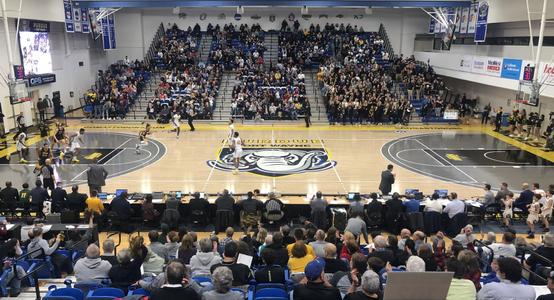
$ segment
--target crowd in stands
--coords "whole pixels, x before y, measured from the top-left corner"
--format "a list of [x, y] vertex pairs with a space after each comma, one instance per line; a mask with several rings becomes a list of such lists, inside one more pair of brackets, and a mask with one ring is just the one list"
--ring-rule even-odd
[[87, 91], [84, 96], [85, 103], [84, 104], [85, 112], [90, 119], [123, 119], [128, 111], [144, 88], [145, 82], [150, 78], [150, 72], [148, 67], [142, 62], [137, 60], [131, 63], [127, 58], [122, 62], [112, 64], [109, 69], [104, 71], [100, 70], [98, 73], [95, 86]]
[[[388, 276], [391, 272], [454, 272], [446, 299], [505, 299], [517, 294], [519, 299], [535, 299], [535, 289], [528, 284], [547, 284], [554, 289], [553, 275], [549, 267], [554, 259], [554, 234], [549, 232], [547, 222], [541, 244], [529, 244], [510, 228], [506, 228], [499, 242], [493, 232], [479, 237], [464, 220], [450, 233], [451, 224], [466, 213], [468, 204], [458, 199], [456, 193], [451, 193], [445, 206], [439, 202], [437, 193], [422, 203], [409, 194], [404, 201], [396, 192], [383, 204], [374, 192], [367, 204], [357, 195], [351, 203], [344, 224], [327, 215], [329, 204], [320, 191], [310, 201], [311, 217], [292, 226], [271, 224], [283, 218], [284, 203], [273, 192], [264, 203], [259, 200], [259, 191], [249, 192], [245, 199], [237, 202], [225, 189], [216, 200], [216, 231], [225, 231], [223, 239], [215, 234], [202, 238], [180, 221], [179, 201], [172, 196], [166, 200], [166, 208], [163, 214], [153, 212], [152, 197], [147, 197], [142, 206], [142, 219], [162, 226], [148, 232], [148, 238], [132, 235], [128, 249], [119, 249], [114, 256], [114, 241], [106, 239], [99, 243], [93, 236], [91, 227], [105, 216], [112, 219], [131, 220], [134, 212], [124, 192], [111, 201], [109, 212], [105, 210], [94, 190], [88, 198], [74, 187], [75, 199], [68, 194], [55, 206], [89, 212], [89, 227], [84, 234], [74, 229], [68, 231], [67, 236], [46, 231], [42, 225], [36, 225], [22, 234], [20, 239], [10, 238], [7, 231], [2, 231], [1, 255], [4, 262], [4, 273], [0, 281], [3, 288], [10, 286], [11, 295], [16, 295], [22, 285], [19, 279], [27, 271], [15, 262], [17, 257], [28, 254], [34, 259], [49, 257], [47, 261], [52, 267], [52, 278], [74, 274], [78, 283], [101, 284], [127, 291], [139, 287], [149, 292], [152, 298], [184, 296], [200, 299], [244, 299], [247, 288], [264, 283], [281, 284], [286, 296], [291, 291], [293, 299], [306, 300], [321, 297], [328, 299], [382, 299]], [[528, 212], [528, 221], [532, 220], [533, 205], [537, 204], [543, 218], [549, 218], [552, 212], [554, 185], [545, 192], [536, 184], [523, 186], [523, 192], [511, 203], [506, 202], [513, 194], [505, 185], [496, 195], [486, 185], [480, 208], [486, 210], [501, 203]], [[444, 214], [449, 223], [447, 231], [424, 229], [411, 219], [415, 216], [435, 213]], [[196, 192], [189, 205], [190, 214], [208, 211], [209, 203]], [[8, 183], [0, 193], [3, 203], [14, 201], [8, 198], [22, 195]], [[235, 233], [233, 212], [239, 209], [241, 233]], [[75, 260], [68, 252], [84, 256]], [[375, 224], [375, 212], [382, 220]], [[73, 206], [69, 201], [79, 201], [79, 206]], [[41, 193], [30, 191], [32, 197]], [[540, 198], [545, 202], [538, 206]], [[529, 203], [528, 194], [533, 198]]]

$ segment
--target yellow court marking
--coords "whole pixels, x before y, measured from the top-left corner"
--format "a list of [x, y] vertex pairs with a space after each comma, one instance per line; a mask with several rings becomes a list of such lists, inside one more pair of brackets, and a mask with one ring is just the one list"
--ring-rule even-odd
[[446, 157], [450, 160], [457, 161], [462, 161], [462, 159], [459, 155], [450, 153], [449, 153], [447, 155], [446, 153]]
[[[12, 145], [12, 146], [6, 148], [0, 151], [0, 157], [5, 157], [9, 154], [13, 153], [17, 151], [16, 145]], [[28, 147], [38, 143], [43, 139], [40, 135], [36, 135], [36, 136], [30, 138], [26, 140], [26, 146]]]
[[84, 157], [85, 159], [92, 160], [98, 158], [100, 158], [102, 155], [102, 153], [98, 152], [94, 152]]
[[485, 133], [506, 143], [518, 148], [529, 152], [533, 154], [554, 163], [554, 152], [547, 152], [535, 147], [526, 144], [504, 135], [500, 133], [494, 131], [490, 128], [486, 128], [481, 131]]

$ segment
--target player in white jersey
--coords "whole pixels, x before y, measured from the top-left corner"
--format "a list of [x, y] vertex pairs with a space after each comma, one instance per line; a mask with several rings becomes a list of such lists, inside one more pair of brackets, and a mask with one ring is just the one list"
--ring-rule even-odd
[[[25, 132], [20, 132], [18, 136], [17, 135], [16, 148], [19, 155], [20, 160], [18, 161], [21, 163], [28, 163], [28, 161], [24, 159], [24, 153], [28, 148], [26, 144], [25, 143], [27, 136]], [[6, 158], [9, 160], [9, 157]]]
[[234, 120], [232, 117], [229, 121], [228, 129], [229, 128], [228, 140], [229, 146], [232, 142], [232, 141], [235, 131], [234, 124]]
[[180, 132], [180, 123], [181, 115], [176, 111], [178, 110], [174, 110], [173, 113], [172, 119], [171, 121], [173, 126], [176, 131], [177, 135], [177, 139], [179, 138]]
[[233, 155], [233, 159], [235, 170], [234, 168], [233, 174], [238, 174], [241, 156], [242, 156], [242, 148], [244, 145], [241, 138], [239, 136], [239, 132], [235, 131], [231, 142], [231, 148], [234, 150]]
[[85, 129], [81, 128], [79, 131], [70, 136], [70, 147], [69, 151], [72, 152], [73, 157], [72, 159], [72, 163], [79, 163], [79, 161], [78, 156], [80, 152], [80, 148], [84, 145], [84, 139]]

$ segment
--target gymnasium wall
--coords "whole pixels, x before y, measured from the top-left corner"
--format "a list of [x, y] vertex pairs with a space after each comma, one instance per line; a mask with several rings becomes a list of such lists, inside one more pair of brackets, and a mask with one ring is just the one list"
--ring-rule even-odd
[[[403, 53], [410, 56], [413, 52], [415, 34], [426, 32], [428, 24], [428, 19], [424, 13], [419, 10], [411, 9], [396, 10], [388, 9], [374, 9], [370, 15], [366, 14], [364, 9], [360, 8], [346, 9], [334, 8], [330, 9], [318, 8], [309, 8], [308, 13], [313, 16], [308, 20], [301, 18], [301, 8], [261, 7], [245, 7], [240, 21], [236, 21], [233, 17], [236, 12], [236, 8], [181, 8], [180, 13], [186, 13], [186, 17], [180, 17], [171, 9], [124, 9], [116, 13], [117, 44], [119, 49], [108, 54], [111, 62], [123, 58], [127, 55], [132, 59], [141, 58], [150, 45], [155, 32], [162, 21], [166, 25], [175, 23], [181, 28], [193, 27], [197, 22], [204, 31], [209, 23], [222, 25], [232, 23], [236, 25], [241, 24], [260, 24], [264, 30], [279, 30], [282, 21], [292, 13], [301, 24], [301, 28], [307, 27], [311, 24], [341, 23], [361, 26], [367, 31], [377, 31], [381, 22], [384, 24], [393, 47], [396, 53]], [[270, 14], [275, 16], [275, 21], [269, 21]], [[205, 13], [207, 18], [200, 20], [200, 16]], [[221, 13], [225, 14], [225, 20], [219, 17]], [[259, 19], [252, 19], [251, 16], [259, 16]], [[341, 19], [337, 15], [342, 15]]]
[[[53, 71], [56, 75], [56, 82], [35, 87], [28, 89], [36, 97], [43, 97], [48, 94], [52, 98], [52, 91], [60, 91], [63, 105], [67, 109], [79, 107], [79, 99], [95, 81], [97, 70], [106, 68], [108, 61], [100, 41], [91, 41], [90, 34], [72, 33], [65, 33], [64, 24], [57, 22], [50, 22], [50, 34], [49, 34]], [[7, 130], [13, 128], [12, 109], [8, 98], [10, 89], [1, 81], [0, 86], [0, 99], [5, 116], [5, 124]], [[9, 73], [7, 49], [5, 45], [3, 26], [0, 26], [0, 73], [5, 74]], [[33, 107], [35, 103], [15, 104], [15, 114], [24, 111], [29, 126], [32, 118], [34, 113]], [[19, 44], [12, 44], [12, 50], [14, 54], [14, 64], [21, 64]], [[9, 19], [10, 37], [13, 43], [15, 36], [15, 23], [14, 19]], [[74, 92], [74, 96], [70, 98], [70, 92]], [[83, 62], [83, 66], [79, 66], [79, 62]]]

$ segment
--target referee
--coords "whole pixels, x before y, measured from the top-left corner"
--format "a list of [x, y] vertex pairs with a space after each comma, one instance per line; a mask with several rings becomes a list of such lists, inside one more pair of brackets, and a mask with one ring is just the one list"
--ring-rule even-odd
[[195, 128], [193, 124], [194, 116], [195, 116], [194, 107], [191, 105], [188, 106], [187, 114], [187, 118], [188, 124], [190, 128], [190, 131], [195, 131]]

